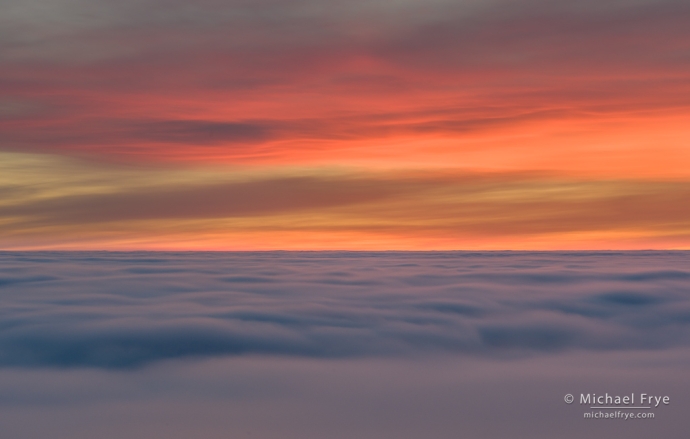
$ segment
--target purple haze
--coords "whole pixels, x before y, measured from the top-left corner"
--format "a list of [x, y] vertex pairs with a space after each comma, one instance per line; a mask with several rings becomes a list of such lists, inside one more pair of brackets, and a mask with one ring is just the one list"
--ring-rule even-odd
[[[11, 438], [188, 438], [500, 438], [660, 437], [684, 439], [690, 359], [690, 254], [686, 252], [488, 252], [376, 253], [322, 252], [213, 253], [0, 252], [0, 423]], [[589, 392], [670, 394], [672, 403], [655, 411], [655, 420], [583, 420], [583, 407], [563, 403], [563, 395]]]

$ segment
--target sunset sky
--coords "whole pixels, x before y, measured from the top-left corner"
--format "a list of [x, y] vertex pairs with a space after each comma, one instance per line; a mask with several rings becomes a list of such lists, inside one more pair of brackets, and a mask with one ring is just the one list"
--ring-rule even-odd
[[331, 249], [372, 250], [529, 249], [690, 249], [690, 3], [686, 0], [511, 1], [505, 0], [196, 0], [12, 0], [0, 2], [0, 249], [206, 250]]

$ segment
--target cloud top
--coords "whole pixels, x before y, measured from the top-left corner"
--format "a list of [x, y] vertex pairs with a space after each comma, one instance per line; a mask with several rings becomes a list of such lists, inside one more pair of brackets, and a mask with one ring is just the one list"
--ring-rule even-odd
[[690, 277], [684, 252], [580, 253], [196, 253], [2, 253], [2, 326], [0, 330], [0, 365], [7, 367], [71, 367], [130, 368], [170, 359], [258, 354], [262, 355], [325, 358], [413, 356], [443, 353], [474, 356], [507, 357], [540, 355], [573, 350], [602, 351], [665, 349], [688, 345], [690, 338], [690, 305], [687, 294]]

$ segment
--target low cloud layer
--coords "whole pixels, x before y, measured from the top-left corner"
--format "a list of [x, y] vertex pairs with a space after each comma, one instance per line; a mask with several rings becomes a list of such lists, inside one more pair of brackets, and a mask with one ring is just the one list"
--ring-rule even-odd
[[687, 253], [356, 253], [278, 253], [3, 253], [0, 286], [2, 290], [2, 327], [0, 331], [0, 365], [7, 367], [62, 367], [133, 368], [164, 360], [221, 356], [262, 355], [319, 358], [412, 357], [446, 353], [469, 356], [511, 358], [574, 351], [606, 352], [686, 348], [690, 339], [690, 273], [685, 265]]

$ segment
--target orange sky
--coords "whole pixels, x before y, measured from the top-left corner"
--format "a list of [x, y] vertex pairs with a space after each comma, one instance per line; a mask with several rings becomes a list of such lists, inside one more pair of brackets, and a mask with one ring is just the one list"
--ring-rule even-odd
[[690, 5], [683, 1], [511, 2], [504, 0], [464, 2], [203, 1], [192, 4], [159, 0], [117, 3], [58, 0], [35, 8], [17, 3], [2, 18], [0, 89], [0, 249], [573, 249], [690, 248], [690, 112]]

